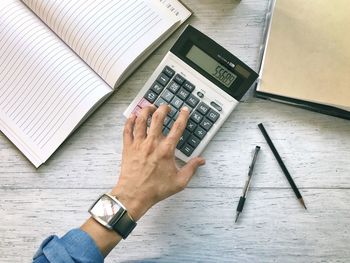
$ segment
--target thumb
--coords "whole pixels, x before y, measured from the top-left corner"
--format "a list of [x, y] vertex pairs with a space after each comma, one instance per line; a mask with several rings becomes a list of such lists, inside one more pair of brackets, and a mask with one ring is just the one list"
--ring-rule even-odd
[[179, 174], [182, 178], [183, 177], [188, 183], [196, 171], [198, 167], [203, 166], [205, 163], [205, 159], [204, 159], [200, 157], [196, 157], [192, 159], [191, 159], [185, 166], [180, 169]]

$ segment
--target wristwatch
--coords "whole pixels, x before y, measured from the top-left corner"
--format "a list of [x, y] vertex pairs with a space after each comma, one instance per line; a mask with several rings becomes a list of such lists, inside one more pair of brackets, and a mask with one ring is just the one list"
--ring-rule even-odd
[[94, 203], [89, 210], [89, 212], [94, 219], [101, 224], [107, 228], [115, 231], [125, 240], [135, 227], [136, 223], [132, 217], [128, 214], [126, 209], [120, 201], [115, 197], [107, 193], [99, 197]]

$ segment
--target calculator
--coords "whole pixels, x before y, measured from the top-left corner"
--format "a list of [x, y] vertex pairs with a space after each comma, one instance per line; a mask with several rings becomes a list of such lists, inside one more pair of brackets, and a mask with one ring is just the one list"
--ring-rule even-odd
[[182, 107], [187, 106], [190, 111], [190, 116], [185, 129], [177, 145], [175, 153], [176, 157], [186, 162], [192, 158], [200, 155], [204, 149], [237, 105], [241, 98], [258, 78], [258, 74], [235, 56], [200, 31], [189, 25], [185, 29], [174, 45], [164, 58], [124, 113], [127, 118], [132, 113], [138, 115], [143, 108], [152, 104], [158, 107], [163, 104], [168, 104], [171, 109], [164, 122], [163, 133], [166, 137], [175, 121]]

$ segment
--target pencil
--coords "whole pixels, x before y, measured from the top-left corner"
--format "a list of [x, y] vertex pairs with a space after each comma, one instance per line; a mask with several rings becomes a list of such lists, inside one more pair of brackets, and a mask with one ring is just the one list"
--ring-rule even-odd
[[272, 151], [282, 170], [285, 175], [295, 194], [297, 198], [301, 204], [305, 209], [307, 209], [304, 201], [302, 196], [299, 191], [299, 190], [289, 172], [283, 162], [273, 143], [268, 134], [265, 128], [261, 122], [258, 126], [263, 135]]

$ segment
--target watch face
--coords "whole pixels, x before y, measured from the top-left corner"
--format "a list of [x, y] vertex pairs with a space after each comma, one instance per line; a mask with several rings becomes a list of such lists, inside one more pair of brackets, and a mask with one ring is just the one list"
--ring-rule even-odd
[[118, 214], [122, 213], [123, 212], [121, 208], [118, 203], [113, 200], [113, 199], [106, 195], [103, 195], [97, 202], [91, 210], [91, 213], [102, 221], [108, 224], [111, 220], [113, 218]]

